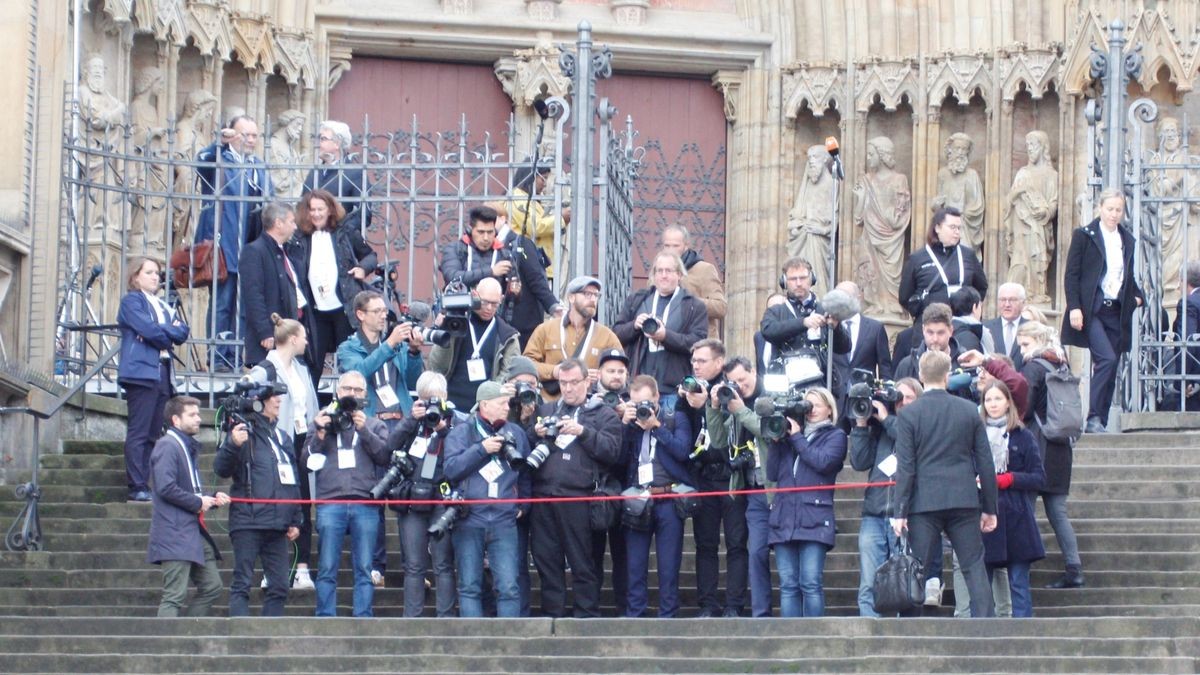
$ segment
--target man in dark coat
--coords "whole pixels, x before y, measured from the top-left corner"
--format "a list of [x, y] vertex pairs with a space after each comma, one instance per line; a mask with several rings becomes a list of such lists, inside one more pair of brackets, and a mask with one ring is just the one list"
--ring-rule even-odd
[[999, 286], [997, 293], [997, 300], [999, 316], [984, 322], [985, 329], [992, 335], [995, 352], [1008, 355], [1017, 370], [1022, 370], [1023, 360], [1019, 344], [1016, 339], [1016, 333], [1019, 326], [1027, 321], [1022, 315], [1026, 300], [1026, 291], [1020, 283], [1008, 282]]
[[981, 532], [992, 532], [996, 527], [998, 494], [993, 460], [985, 428], [975, 405], [949, 395], [945, 390], [951, 365], [949, 356], [942, 352], [928, 351], [920, 358], [919, 372], [927, 392], [899, 413], [895, 436], [894, 452], [897, 460], [895, 516], [893, 528], [897, 536], [909, 528], [914, 554], [927, 564], [941, 552], [941, 532], [946, 532], [958, 557], [970, 593], [972, 617], [994, 617], [994, 602], [984, 562], [984, 552]]
[[163, 573], [163, 594], [157, 616], [162, 617], [178, 617], [185, 600], [189, 579], [197, 585], [197, 593], [184, 614], [190, 617], [205, 617], [224, 589], [216, 562], [222, 558], [201, 517], [212, 508], [229, 504], [229, 496], [221, 491], [210, 496], [203, 493], [197, 462], [200, 445], [194, 437], [201, 429], [200, 400], [180, 395], [167, 401], [165, 412], [170, 428], [156, 443], [150, 458], [153, 508], [146, 562], [161, 565]]
[[[1186, 267], [1186, 295], [1179, 301], [1172, 329], [1175, 335], [1181, 342], [1191, 339], [1193, 343], [1197, 340], [1190, 337], [1200, 333], [1200, 278], [1200, 261], [1190, 261]], [[1186, 398], [1185, 410], [1192, 411], [1200, 410], [1200, 389], [1195, 382], [1200, 373], [1200, 347], [1188, 346], [1178, 358], [1187, 365], [1177, 365], [1176, 372], [1188, 375], [1188, 381], [1179, 383], [1178, 389]], [[1178, 393], [1163, 409], [1178, 409]]]
[[246, 326], [244, 337], [247, 364], [259, 364], [274, 345], [274, 326], [270, 317], [274, 312], [283, 318], [298, 319], [305, 324], [304, 315], [308, 303], [300, 287], [308, 273], [302, 260], [289, 254], [287, 247], [296, 229], [295, 215], [290, 206], [273, 201], [263, 209], [264, 235], [247, 245], [242, 252], [243, 271], [240, 277], [243, 314]]
[[[849, 335], [837, 325], [837, 321], [827, 315], [812, 289], [814, 281], [811, 263], [802, 258], [794, 257], [783, 262], [779, 284], [786, 294], [786, 301], [767, 308], [761, 321], [760, 330], [765, 340], [770, 343], [776, 355], [801, 350], [808, 350], [816, 355], [819, 361], [822, 374], [819, 380], [823, 383], [831, 365], [826, 362], [828, 341], [832, 339], [834, 356], [848, 354], [851, 345]], [[835, 391], [841, 384], [836, 377], [834, 384]]]
[[340, 224], [357, 229], [371, 225], [372, 216], [365, 198], [370, 190], [365, 178], [363, 167], [344, 164], [345, 154], [353, 141], [348, 125], [338, 121], [327, 120], [320, 123], [318, 134], [318, 155], [319, 165], [310, 171], [304, 182], [304, 192], [310, 192], [315, 189], [323, 189], [334, 195], [346, 210], [346, 219]]

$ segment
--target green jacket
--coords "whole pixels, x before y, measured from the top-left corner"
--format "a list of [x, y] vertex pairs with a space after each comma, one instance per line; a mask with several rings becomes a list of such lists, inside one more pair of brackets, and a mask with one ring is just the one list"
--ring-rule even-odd
[[[749, 432], [753, 438], [759, 457], [759, 466], [756, 470], [758, 485], [772, 488], [775, 484], [766, 480], [766, 469], [768, 457], [768, 441], [761, 434], [761, 421], [750, 405], [746, 405], [736, 413], [731, 414], [709, 405], [705, 408], [710, 442], [710, 450], [727, 453], [730, 448], [730, 421], [739, 436], [743, 435], [743, 430]], [[730, 479], [730, 490], [738, 490], [746, 487], [744, 478], [741, 472], [734, 472]], [[768, 492], [768, 500], [773, 496]]]

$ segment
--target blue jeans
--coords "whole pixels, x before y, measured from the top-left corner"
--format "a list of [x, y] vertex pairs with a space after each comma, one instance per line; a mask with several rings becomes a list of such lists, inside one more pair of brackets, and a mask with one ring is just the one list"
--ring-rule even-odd
[[673, 500], [659, 499], [652, 502], [654, 510], [654, 523], [652, 531], [643, 531], [625, 528], [628, 574], [627, 617], [644, 617], [648, 599], [647, 585], [651, 537], [654, 541], [657, 558], [657, 573], [659, 589], [659, 618], [675, 618], [679, 607], [678, 590], [684, 525], [677, 512]]
[[748, 577], [750, 589], [752, 617], [770, 617], [772, 613], [772, 595], [773, 591], [770, 567], [770, 547], [768, 543], [769, 529], [769, 505], [765, 494], [756, 494], [747, 496], [746, 518], [748, 537]]
[[316, 590], [316, 616], [336, 616], [337, 603], [336, 592], [338, 568], [345, 534], [350, 533], [354, 583], [353, 588], [353, 617], [373, 617], [374, 586], [371, 579], [371, 556], [380, 521], [380, 507], [357, 504], [319, 504], [317, 508], [317, 530], [319, 535], [318, 574], [315, 582]]
[[458, 587], [460, 616], [466, 618], [483, 617], [482, 599], [483, 567], [485, 553], [492, 573], [498, 617], [518, 617], [520, 613], [520, 597], [517, 577], [518, 555], [518, 537], [515, 521], [501, 525], [471, 526], [463, 524], [456, 525], [452, 531], [454, 553], [458, 569]]
[[[213, 323], [215, 311], [215, 332], [211, 335], [225, 339], [241, 338], [245, 335], [244, 318], [240, 316], [237, 306], [238, 294], [238, 273], [229, 273], [225, 282], [214, 282], [215, 297], [211, 298], [205, 326], [212, 331], [214, 327]], [[231, 345], [222, 345], [215, 348], [215, 356], [213, 362], [215, 367], [226, 367], [236, 370], [240, 366], [242, 349]], [[238, 327], [235, 333], [235, 319]]]
[[858, 541], [860, 554], [860, 582], [858, 596], [859, 616], [876, 618], [880, 616], [874, 609], [873, 585], [876, 571], [881, 564], [890, 557], [890, 553], [897, 550], [897, 539], [887, 517], [869, 516], [863, 515], [861, 522]]
[[1012, 603], [1012, 618], [1025, 618], [1033, 616], [1033, 610], [1030, 583], [1030, 572], [1031, 564], [1027, 562], [1011, 562], [1007, 567], [1008, 579]]
[[1068, 494], [1059, 494], [1041, 493], [1045, 514], [1055, 534], [1056, 539], [1064, 559], [1065, 567], [1081, 571], [1081, 562], [1076, 535], [1067, 513], [1067, 504]]
[[823, 571], [827, 549], [825, 545], [819, 542], [803, 541], [793, 541], [774, 545], [776, 562], [780, 578], [781, 606], [781, 617], [822, 617], [824, 612]]

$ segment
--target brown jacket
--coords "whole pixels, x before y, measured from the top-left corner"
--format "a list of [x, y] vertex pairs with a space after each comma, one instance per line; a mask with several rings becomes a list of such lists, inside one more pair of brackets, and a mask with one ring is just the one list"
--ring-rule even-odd
[[[565, 330], [566, 344], [560, 344], [562, 322], [567, 320], [565, 315], [563, 319], [551, 318], [545, 321], [534, 330], [524, 350], [524, 355], [534, 362], [538, 371], [539, 379], [544, 382], [554, 380], [554, 367], [565, 360], [564, 351], [569, 355], [573, 355], [586, 334], [568, 323]], [[591, 340], [585, 352], [578, 355], [591, 370], [599, 367], [599, 354], [610, 349], [621, 349], [622, 345], [615, 334], [609, 327], [596, 322]], [[548, 400], [556, 400], [558, 396], [552, 396], [543, 390], [544, 397]]]
[[720, 329], [727, 311], [727, 303], [722, 284], [715, 266], [707, 261], [699, 260], [691, 265], [681, 280], [681, 284], [689, 293], [702, 301], [706, 308], [708, 315], [708, 337], [720, 339], [722, 335]]

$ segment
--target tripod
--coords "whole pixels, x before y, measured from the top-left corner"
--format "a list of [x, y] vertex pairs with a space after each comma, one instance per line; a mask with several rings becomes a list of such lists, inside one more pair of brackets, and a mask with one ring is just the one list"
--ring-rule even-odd
[[[81, 288], [78, 282], [81, 270], [78, 266], [71, 270], [68, 282], [56, 312], [57, 322], [55, 341], [57, 360], [62, 362], [62, 375], [83, 373], [86, 356], [86, 342], [82, 342], [73, 352], [70, 347], [68, 335], [72, 330], [87, 326], [95, 326], [100, 323], [90, 299], [91, 288], [103, 271], [103, 266], [98, 263], [91, 268], [87, 282]], [[85, 320], [82, 324], [71, 319], [77, 302], [81, 302]], [[99, 338], [103, 353], [108, 351], [113, 347], [109, 336], [101, 334]], [[82, 341], [86, 340], [86, 336], [82, 331], [78, 339]], [[106, 375], [106, 379], [112, 379]]]

